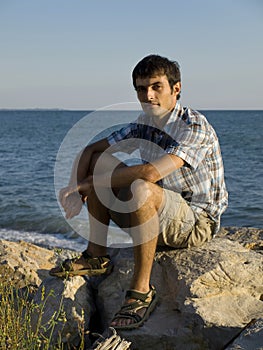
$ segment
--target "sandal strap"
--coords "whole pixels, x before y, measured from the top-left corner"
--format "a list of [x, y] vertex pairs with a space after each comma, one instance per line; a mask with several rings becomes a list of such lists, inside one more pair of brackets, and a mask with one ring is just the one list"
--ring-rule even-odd
[[[123, 305], [119, 311], [113, 316], [112, 322], [119, 319], [129, 319], [133, 321], [127, 328], [136, 328], [141, 325], [148, 318], [150, 314], [153, 310], [156, 305], [157, 301], [156, 296], [156, 291], [154, 287], [150, 285], [150, 291], [146, 293], [142, 293], [138, 291], [134, 290], [127, 290], [126, 296], [136, 300], [133, 302]], [[138, 314], [138, 310], [145, 308], [143, 315]], [[122, 329], [126, 329], [126, 326], [115, 326], [115, 328]]]
[[141, 321], [142, 319], [143, 318], [139, 315], [135, 313], [130, 313], [118, 312], [120, 313], [116, 313], [111, 322], [115, 320], [120, 318], [125, 319], [133, 319], [136, 323]]
[[[143, 293], [135, 290], [127, 290], [126, 294], [126, 298], [134, 299], [139, 300], [143, 302], [150, 302], [154, 295], [155, 295], [156, 291], [154, 286], [150, 285], [150, 289], [147, 293]], [[151, 298], [149, 301], [149, 297]]]
[[62, 264], [61, 265], [62, 268], [67, 271], [73, 271], [73, 265], [82, 255], [89, 265], [88, 269], [98, 269], [105, 268], [109, 263], [110, 265], [110, 257], [109, 255], [96, 257], [94, 258], [90, 256], [87, 252], [88, 251], [84, 251], [77, 257], [76, 257], [69, 259], [64, 260]]
[[149, 304], [141, 301], [139, 300], [137, 300], [131, 303], [127, 304], [126, 304], [122, 306], [119, 312], [119, 314], [127, 314], [125, 315], [135, 314], [141, 309], [146, 308], [150, 305]]
[[103, 256], [99, 256], [94, 258], [86, 251], [88, 250], [84, 250], [81, 254], [80, 256], [81, 256], [86, 260], [94, 259], [98, 259], [101, 264], [105, 262], [106, 258], [108, 260], [110, 260], [110, 256], [108, 255]]

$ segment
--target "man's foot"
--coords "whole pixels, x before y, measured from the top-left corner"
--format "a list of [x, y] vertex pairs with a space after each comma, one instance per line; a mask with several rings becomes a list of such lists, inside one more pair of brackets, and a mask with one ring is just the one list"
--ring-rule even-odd
[[111, 322], [110, 326], [116, 329], [134, 329], [139, 327], [143, 325], [143, 324], [148, 318], [156, 306], [157, 302], [157, 297], [155, 288], [151, 285], [148, 293], [142, 293], [135, 290], [128, 290], [126, 294], [126, 302], [121, 308], [119, 312], [115, 314], [114, 318]]
[[112, 271], [113, 266], [111, 262], [110, 258], [107, 254], [106, 256], [92, 257], [85, 250], [80, 256], [72, 259], [67, 259], [59, 265], [49, 271], [49, 274], [53, 276], [60, 277], [80, 276], [85, 275], [92, 276], [96, 276], [108, 274]]

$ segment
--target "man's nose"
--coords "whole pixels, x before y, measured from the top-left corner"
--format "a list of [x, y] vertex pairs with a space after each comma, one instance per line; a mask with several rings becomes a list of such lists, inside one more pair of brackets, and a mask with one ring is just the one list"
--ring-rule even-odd
[[150, 101], [154, 99], [154, 91], [150, 86], [147, 90], [146, 94], [148, 102], [149, 101]]

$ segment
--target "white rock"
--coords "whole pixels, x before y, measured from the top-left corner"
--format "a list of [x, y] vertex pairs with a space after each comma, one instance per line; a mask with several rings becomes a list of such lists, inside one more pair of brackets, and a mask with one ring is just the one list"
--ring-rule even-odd
[[[188, 250], [174, 250], [157, 253], [152, 273], [152, 282], [156, 287], [160, 300], [160, 304], [142, 328], [136, 330], [118, 331], [122, 336], [133, 344], [136, 349], [144, 349], [221, 349], [232, 339], [253, 319], [263, 317], [263, 283], [262, 256], [238, 243], [225, 238], [217, 238], [201, 247]], [[101, 306], [101, 312], [104, 312], [105, 326], [108, 325], [113, 316], [119, 309], [123, 300], [125, 290], [129, 288], [129, 281], [132, 275], [133, 263], [132, 254], [127, 258], [127, 252], [120, 251], [120, 258], [115, 267], [114, 271], [99, 287], [98, 302]]]

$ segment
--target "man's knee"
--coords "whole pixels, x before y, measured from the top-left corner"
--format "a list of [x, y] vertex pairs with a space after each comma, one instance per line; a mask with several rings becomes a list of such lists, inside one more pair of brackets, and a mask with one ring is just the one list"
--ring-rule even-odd
[[151, 201], [153, 197], [153, 191], [152, 184], [147, 181], [140, 179], [138, 179], [134, 181], [131, 186], [131, 190], [132, 196], [134, 200], [137, 204], [138, 208], [142, 207], [145, 203]]
[[117, 212], [121, 215], [122, 213], [129, 214], [134, 213], [141, 209], [145, 204], [150, 205], [151, 199], [153, 198], [150, 184], [146, 181], [139, 179], [134, 181], [130, 187], [128, 187], [117, 189], [113, 189], [113, 193], [115, 191], [116, 199], [112, 208], [112, 209]]

